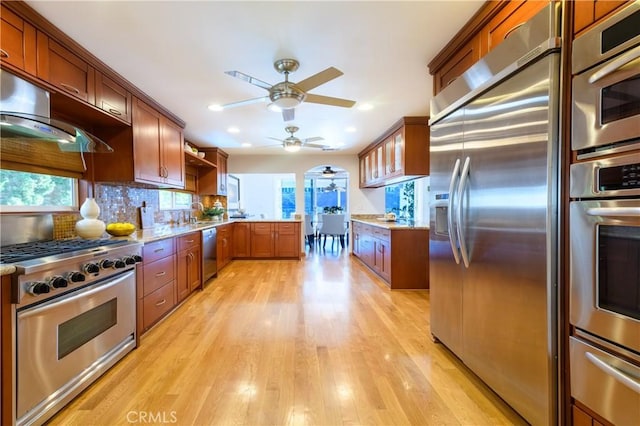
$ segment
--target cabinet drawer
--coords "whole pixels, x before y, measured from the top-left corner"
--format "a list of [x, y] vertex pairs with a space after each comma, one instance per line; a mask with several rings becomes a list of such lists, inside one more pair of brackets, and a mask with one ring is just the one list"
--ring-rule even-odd
[[373, 228], [373, 235], [378, 238], [384, 240], [389, 241], [390, 237], [390, 230], [382, 228], [374, 227]]
[[166, 283], [175, 279], [175, 255], [172, 255], [148, 264], [144, 264], [144, 273], [143, 292], [145, 296], [156, 290], [166, 284]]
[[166, 239], [148, 243], [143, 246], [143, 257], [145, 264], [148, 264], [164, 257], [174, 254], [175, 250], [173, 237]]
[[186, 250], [198, 247], [200, 246], [201, 233], [198, 232], [193, 233], [178, 237], [178, 251]]
[[143, 328], [146, 329], [172, 309], [175, 304], [174, 297], [174, 287], [175, 283], [171, 281], [144, 298], [143, 305]]
[[281, 235], [294, 235], [296, 232], [296, 224], [292, 223], [279, 223], [277, 226], [278, 233]]

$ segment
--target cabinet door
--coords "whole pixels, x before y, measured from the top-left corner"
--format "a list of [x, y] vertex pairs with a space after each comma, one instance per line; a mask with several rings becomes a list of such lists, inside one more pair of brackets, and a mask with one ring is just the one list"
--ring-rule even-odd
[[404, 135], [402, 129], [393, 135], [394, 142], [393, 145], [394, 152], [393, 157], [393, 174], [400, 174], [403, 172], [404, 164], [404, 148], [405, 144]]
[[46, 66], [38, 69], [38, 76], [59, 88], [65, 93], [86, 102], [93, 104], [95, 103], [95, 76], [94, 69], [88, 65], [85, 61], [58, 43], [54, 40], [49, 38], [46, 44], [48, 48], [44, 46], [38, 45], [38, 49], [45, 50], [41, 53], [48, 56], [48, 70]]
[[512, 32], [526, 22], [543, 8], [549, 4], [545, 1], [539, 1], [532, 0], [528, 1], [515, 1], [507, 2], [507, 5], [482, 29], [481, 34], [482, 45], [481, 46], [481, 55], [483, 56], [494, 48], [511, 35]]
[[594, 11], [594, 20], [597, 21], [603, 18], [623, 5], [629, 1], [627, 0], [595, 0]]
[[364, 187], [365, 183], [366, 183], [367, 169], [367, 157], [359, 157], [359, 186], [360, 188]]
[[273, 243], [274, 239], [274, 234], [273, 223], [251, 223], [251, 257], [273, 257], [274, 255]]
[[218, 270], [222, 269], [226, 264], [228, 264], [231, 258], [231, 251], [232, 243], [231, 239], [232, 237], [231, 228], [230, 224], [217, 228], [217, 252]]
[[300, 240], [299, 230], [300, 228], [299, 223], [275, 223], [275, 240], [274, 245], [276, 257], [300, 257]]
[[190, 250], [188, 254], [187, 277], [189, 285], [189, 291], [192, 292], [197, 289], [202, 287], [201, 258], [201, 251], [200, 247], [196, 247]]
[[96, 84], [95, 88], [96, 102], [97, 107], [114, 116], [128, 123], [131, 123], [131, 107], [132, 99], [131, 94], [123, 87], [114, 81], [105, 76], [96, 70]]
[[184, 188], [185, 174], [185, 165], [183, 151], [183, 135], [182, 128], [162, 116], [161, 117], [161, 131], [160, 135], [161, 139], [160, 143], [161, 149], [161, 169], [164, 179], [164, 183], [177, 188]]
[[250, 223], [235, 223], [233, 233], [234, 247], [232, 257], [250, 257], [251, 253], [250, 236]]
[[378, 239], [374, 239], [375, 250], [374, 255], [374, 268], [378, 274], [386, 280], [390, 282], [390, 270], [391, 266], [390, 245], [388, 242]]
[[217, 185], [218, 195], [227, 195], [227, 157], [219, 153], [217, 155]]
[[1, 9], [0, 24], [0, 60], [4, 63], [12, 65], [19, 69], [34, 75], [36, 74], [36, 31], [34, 27], [27, 23], [4, 6], [0, 5]]
[[163, 179], [161, 169], [161, 157], [160, 134], [161, 118], [158, 112], [144, 103], [140, 99], [135, 99], [133, 106], [133, 120], [132, 124], [133, 130], [134, 157], [135, 169], [134, 177], [136, 181], [152, 183], [163, 183]]
[[434, 73], [433, 82], [435, 95], [454, 81], [481, 58], [480, 35], [476, 34], [469, 42], [464, 45]]
[[178, 303], [185, 299], [191, 292], [189, 278], [189, 272], [191, 260], [190, 255], [191, 254], [189, 250], [185, 250], [178, 253], [176, 277], [176, 299]]

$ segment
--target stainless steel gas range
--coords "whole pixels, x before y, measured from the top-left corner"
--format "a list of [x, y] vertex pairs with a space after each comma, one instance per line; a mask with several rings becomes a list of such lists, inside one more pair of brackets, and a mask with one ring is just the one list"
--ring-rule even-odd
[[136, 311], [135, 302], [136, 264], [142, 261], [141, 243], [114, 239], [94, 240], [72, 239], [39, 241], [8, 245], [1, 248], [0, 264], [13, 264], [17, 270], [12, 276], [12, 352], [14, 361], [13, 370], [13, 418], [16, 425], [42, 424], [136, 346]]

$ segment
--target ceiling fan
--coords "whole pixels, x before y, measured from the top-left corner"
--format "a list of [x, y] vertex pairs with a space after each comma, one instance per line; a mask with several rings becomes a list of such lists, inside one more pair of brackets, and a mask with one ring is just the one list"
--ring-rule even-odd
[[297, 132], [299, 128], [295, 126], [287, 126], [284, 130], [290, 134], [287, 138], [281, 139], [273, 138], [269, 137], [269, 139], [275, 140], [281, 142], [283, 147], [286, 151], [293, 152], [299, 151], [302, 147], [319, 148], [324, 150], [330, 148], [325, 145], [315, 144], [311, 143], [314, 142], [323, 140], [325, 139], [321, 137], [317, 137], [307, 138], [302, 140], [293, 135]]
[[345, 188], [337, 185], [336, 184], [334, 181], [334, 179], [331, 179], [331, 183], [327, 186], [323, 188], [323, 192], [345, 192], [346, 190]]
[[267, 90], [270, 95], [231, 103], [220, 106], [221, 109], [266, 101], [270, 100], [274, 106], [282, 110], [284, 122], [294, 120], [294, 108], [303, 102], [322, 104], [349, 108], [354, 105], [355, 101], [350, 100], [306, 93], [311, 90], [344, 74], [332, 66], [297, 83], [293, 83], [288, 80], [289, 73], [296, 71], [300, 63], [294, 59], [279, 59], [274, 64], [274, 68], [286, 77], [284, 81], [273, 85], [260, 80], [238, 71], [224, 71], [229, 75], [240, 79], [249, 83]]
[[325, 166], [325, 168], [322, 172], [322, 176], [326, 178], [331, 178], [335, 176], [336, 176], [337, 172], [331, 169], [331, 166]]

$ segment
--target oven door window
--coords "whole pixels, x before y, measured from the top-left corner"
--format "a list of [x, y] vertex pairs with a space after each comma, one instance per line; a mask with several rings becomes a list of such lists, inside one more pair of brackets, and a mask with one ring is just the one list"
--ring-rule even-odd
[[627, 118], [640, 115], [640, 75], [635, 76], [603, 88], [601, 92], [601, 124], [605, 124]]
[[640, 320], [640, 227], [605, 225], [597, 226], [598, 238], [598, 307], [622, 315]]
[[60, 360], [81, 346], [90, 341], [108, 329], [116, 325], [117, 321], [117, 299], [114, 298], [104, 303], [69, 320], [58, 325], [58, 359]]

